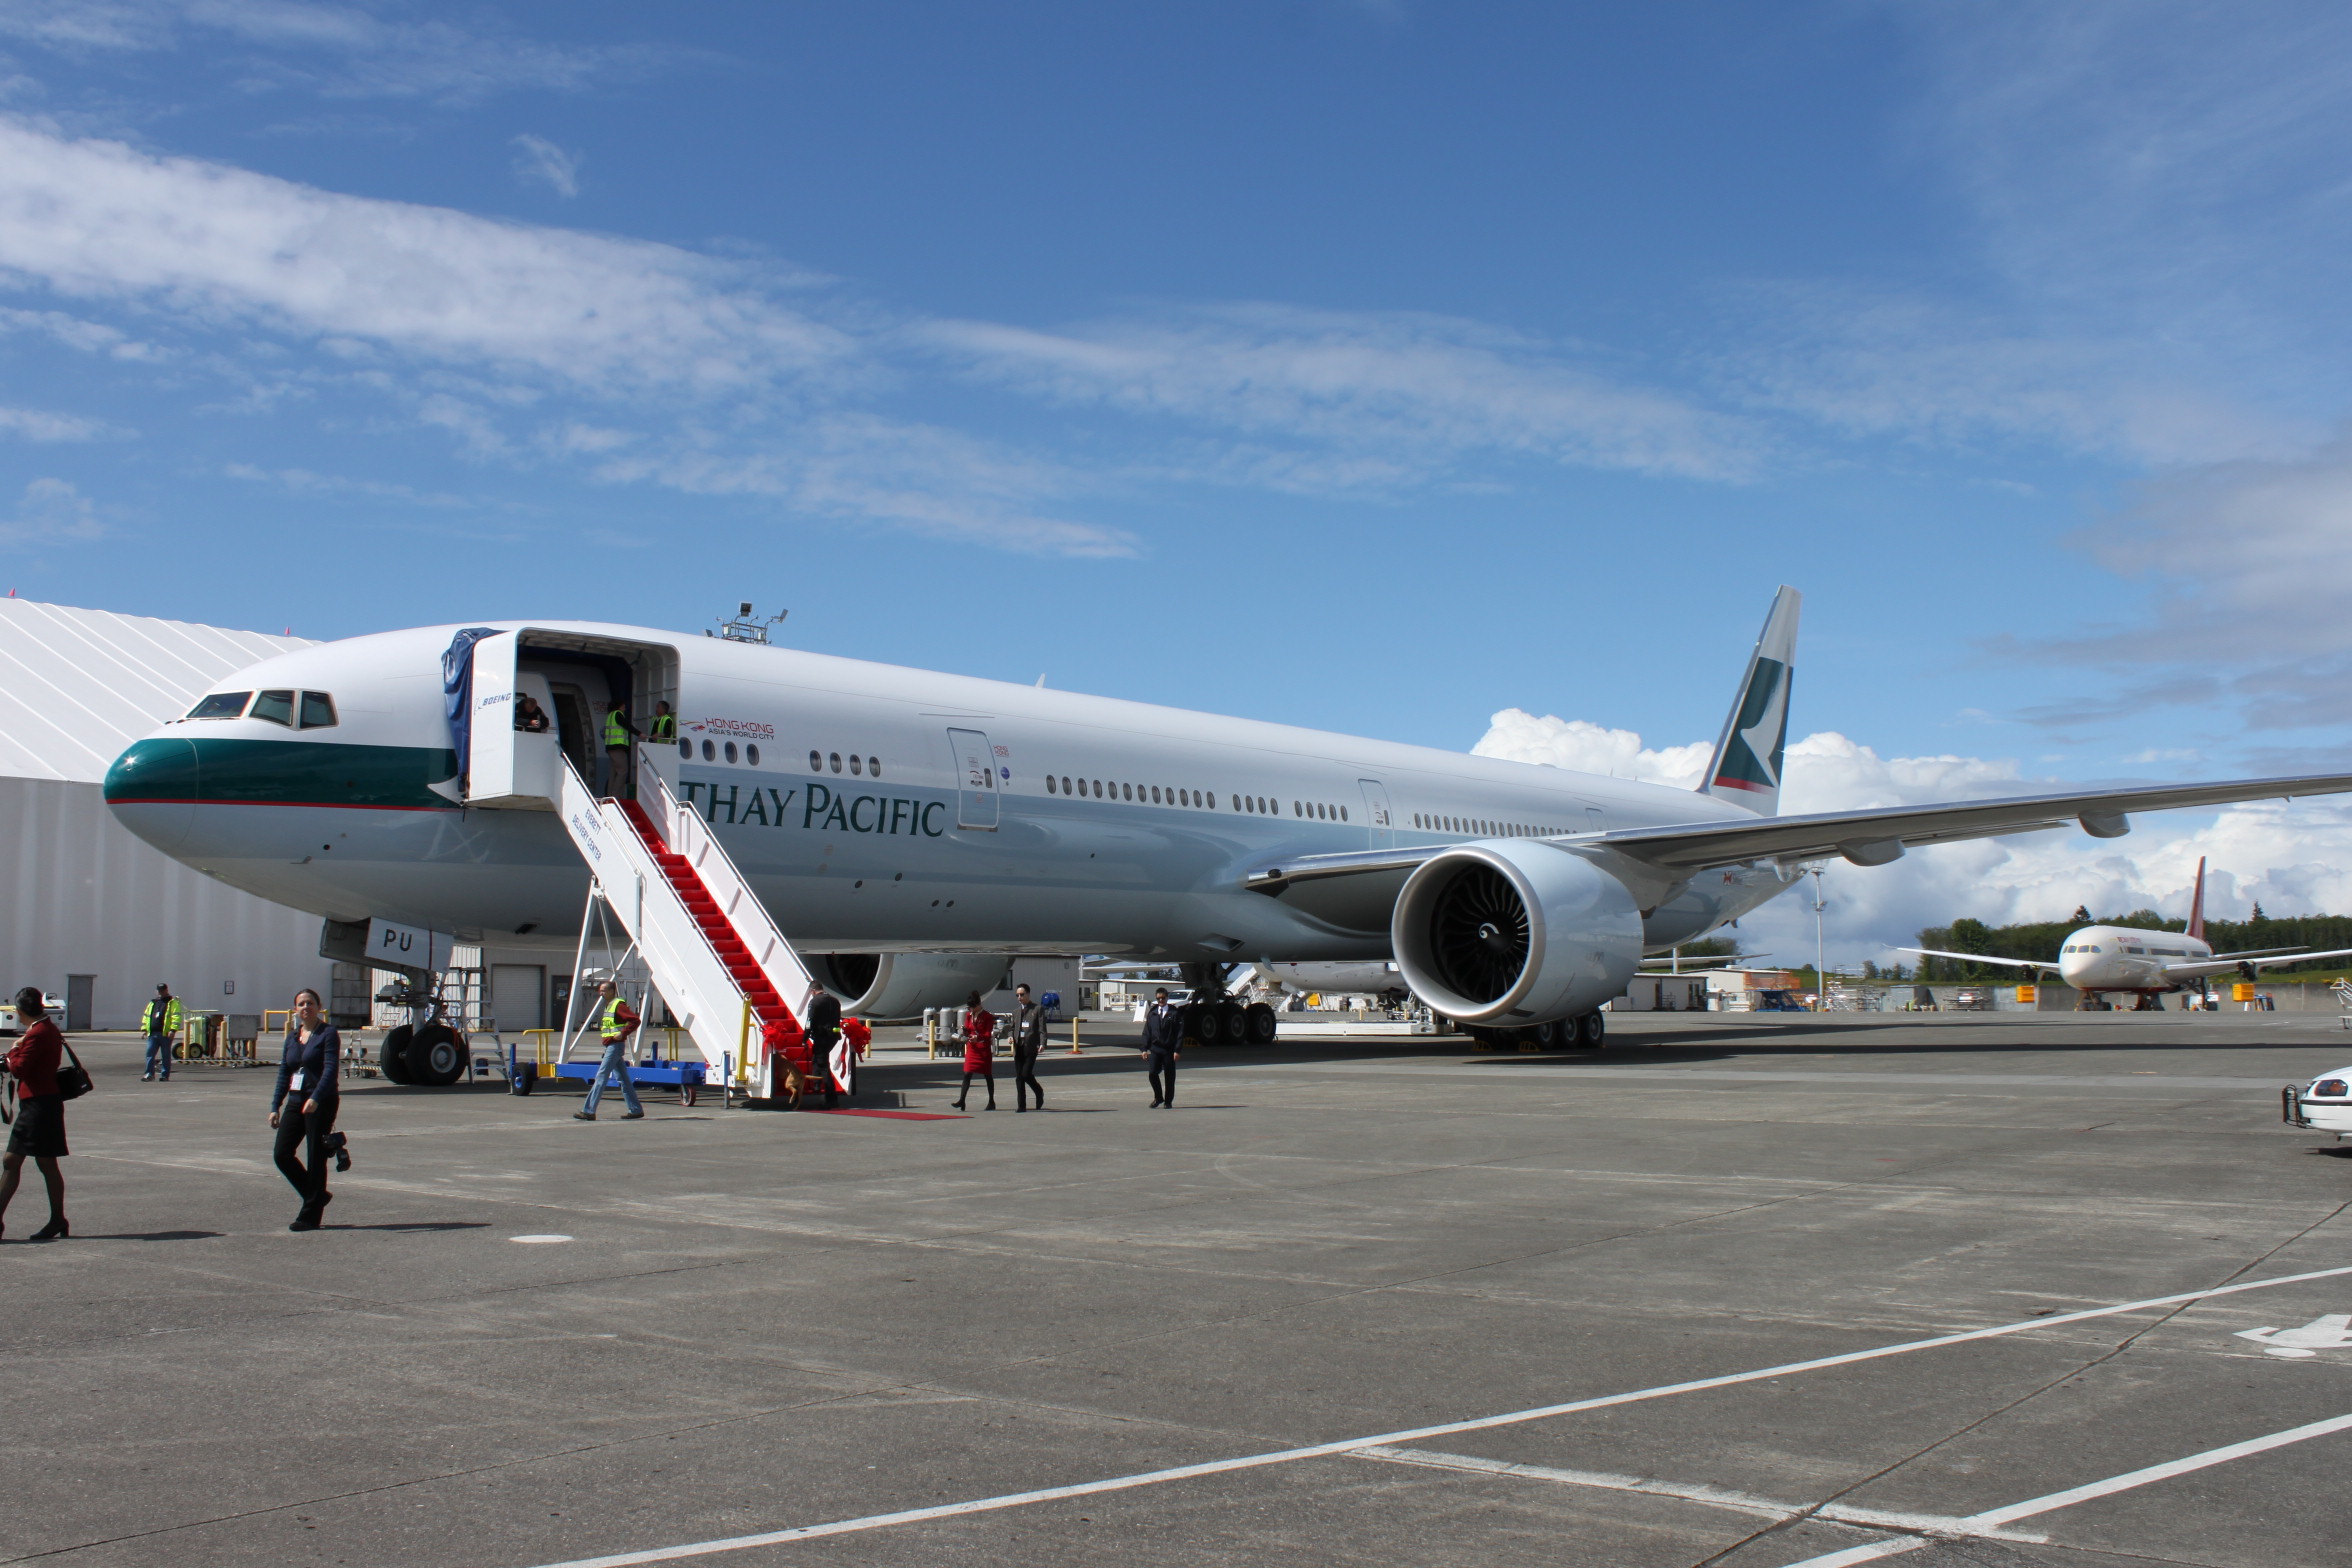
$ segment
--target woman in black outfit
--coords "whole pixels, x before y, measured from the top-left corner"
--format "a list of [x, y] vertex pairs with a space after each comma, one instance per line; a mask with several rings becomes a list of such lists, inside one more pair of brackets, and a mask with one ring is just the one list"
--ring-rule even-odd
[[[340, 1169], [350, 1168], [342, 1137], [332, 1132], [339, 1105], [340, 1040], [338, 1031], [324, 1018], [318, 993], [306, 988], [296, 994], [272, 1099], [269, 1121], [276, 1132], [274, 1154], [275, 1164], [302, 1197], [302, 1208], [288, 1229], [307, 1232], [320, 1228], [322, 1212], [333, 1196], [326, 1187], [328, 1157], [334, 1156]], [[306, 1145], [307, 1165], [295, 1152]]]

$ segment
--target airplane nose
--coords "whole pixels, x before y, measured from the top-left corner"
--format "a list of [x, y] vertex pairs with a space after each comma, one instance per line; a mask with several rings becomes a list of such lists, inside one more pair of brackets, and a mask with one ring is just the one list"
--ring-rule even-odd
[[113, 762], [103, 783], [103, 796], [116, 817], [136, 835], [167, 853], [181, 847], [191, 831], [195, 804], [200, 797], [200, 764], [194, 742], [178, 738], [151, 738], [137, 742]]

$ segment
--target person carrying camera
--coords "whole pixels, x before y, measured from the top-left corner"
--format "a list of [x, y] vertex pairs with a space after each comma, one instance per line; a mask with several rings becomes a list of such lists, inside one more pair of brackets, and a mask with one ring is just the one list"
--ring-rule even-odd
[[268, 1124], [275, 1129], [274, 1163], [302, 1198], [302, 1207], [288, 1229], [299, 1232], [319, 1230], [325, 1206], [333, 1199], [327, 1188], [327, 1161], [332, 1155], [341, 1169], [350, 1168], [343, 1137], [332, 1129], [339, 1107], [339, 1067], [342, 1047], [338, 1031], [324, 1016], [318, 992], [307, 988], [296, 993], [272, 1098]]
[[50, 1208], [49, 1221], [30, 1239], [44, 1241], [67, 1237], [71, 1232], [64, 1210], [64, 1185], [58, 1160], [68, 1154], [61, 1088], [57, 1079], [65, 1043], [62, 1034], [47, 1016], [43, 994], [38, 987], [25, 987], [14, 997], [22, 1036], [4, 1059], [5, 1070], [19, 1083], [18, 1112], [0, 1162], [0, 1217], [4, 1215], [18, 1188], [24, 1158], [33, 1157], [44, 1179]]

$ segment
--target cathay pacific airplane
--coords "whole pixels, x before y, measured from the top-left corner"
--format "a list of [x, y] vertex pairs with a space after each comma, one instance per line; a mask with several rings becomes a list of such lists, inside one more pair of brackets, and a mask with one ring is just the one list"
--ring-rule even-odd
[[[564, 756], [586, 777], [600, 763], [609, 712], [646, 731], [659, 702], [678, 716], [677, 740], [645, 754], [726, 848], [781, 930], [854, 1009], [888, 1017], [955, 1000], [1005, 955], [1086, 953], [1185, 964], [1205, 987], [1252, 961], [1387, 959], [1434, 1009], [1475, 1027], [1569, 1032], [1598, 1044], [1601, 1003], [1621, 993], [1643, 956], [1703, 936], [1785, 890], [1810, 860], [1884, 865], [1912, 846], [2076, 824], [2102, 838], [2128, 832], [2127, 812], [2352, 790], [2352, 775], [2236, 781], [1793, 816], [1776, 816], [1800, 596], [1780, 589], [1698, 791], [734, 641], [602, 624], [518, 621], [383, 633], [310, 647], [257, 664], [121, 755], [104, 786], [118, 819], [161, 850], [226, 882], [339, 923], [375, 919], [441, 930], [491, 947], [569, 946], [587, 897], [589, 873], [552, 807]], [[512, 722], [525, 696], [553, 721], [543, 734]]]
[[2247, 950], [2216, 954], [2206, 938], [2203, 908], [2206, 861], [2199, 859], [2190, 912], [2183, 932], [2094, 924], [2066, 935], [2055, 963], [1915, 948], [1896, 950], [2051, 974], [2089, 998], [2111, 993], [2137, 994], [2141, 1008], [2161, 1009], [2161, 994], [2186, 990], [2210, 978], [2234, 972], [2251, 981], [2259, 968], [2346, 956], [2352, 949], [2315, 952], [2300, 948]]

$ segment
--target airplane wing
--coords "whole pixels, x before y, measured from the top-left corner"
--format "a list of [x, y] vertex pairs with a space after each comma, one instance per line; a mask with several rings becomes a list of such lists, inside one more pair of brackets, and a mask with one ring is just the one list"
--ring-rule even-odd
[[[1793, 863], [1839, 856], [1864, 866], [1890, 863], [1909, 847], [2079, 825], [2096, 837], [2117, 837], [2129, 831], [2130, 812], [2192, 808], [2261, 799], [2287, 799], [2352, 791], [2352, 775], [2318, 775], [2118, 789], [2057, 792], [1946, 804], [1692, 823], [1569, 836], [1551, 842], [1604, 846], [1668, 872], [1690, 872], [1762, 860]], [[1292, 884], [1324, 878], [1407, 872], [1448, 846], [1423, 847], [1298, 857], [1250, 871], [1244, 885], [1272, 894]]]
[[2241, 964], [2248, 964], [2255, 968], [2352, 955], [2352, 949], [2312, 952], [2290, 951], [2279, 956], [2263, 957], [2248, 955], [2216, 955], [2212, 960], [2187, 963], [2167, 963], [2163, 971], [2169, 976], [2177, 978], [2196, 978], [2223, 974], [2238, 971]]
[[1894, 950], [1981, 963], [2059, 973], [2058, 963], [2027, 960], [1979, 954], [1902, 947]]

